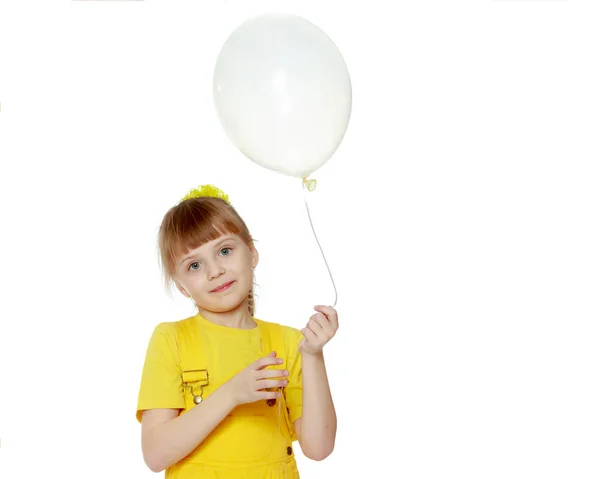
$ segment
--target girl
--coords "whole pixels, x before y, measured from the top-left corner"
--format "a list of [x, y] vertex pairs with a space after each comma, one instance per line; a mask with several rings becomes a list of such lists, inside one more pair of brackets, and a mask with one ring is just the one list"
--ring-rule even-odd
[[292, 443], [297, 439], [305, 456], [314, 460], [325, 459], [334, 449], [337, 421], [324, 364], [323, 347], [335, 334], [338, 328], [337, 312], [331, 307], [317, 306], [306, 327], [301, 330], [254, 318], [253, 277], [259, 256], [247, 227], [222, 191], [209, 184], [193, 190], [166, 213], [159, 231], [160, 257], [167, 286], [172, 282], [183, 295], [193, 301], [198, 311], [196, 315], [177, 321], [159, 323], [154, 330], [148, 345], [143, 369], [136, 416], [142, 428], [142, 450], [145, 463], [154, 472], [166, 471], [165, 478], [192, 479], [238, 479], [299, 478]]

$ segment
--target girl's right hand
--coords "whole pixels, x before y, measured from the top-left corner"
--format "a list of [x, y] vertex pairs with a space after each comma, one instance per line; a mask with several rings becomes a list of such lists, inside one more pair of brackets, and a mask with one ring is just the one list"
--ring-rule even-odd
[[241, 371], [230, 379], [226, 384], [233, 400], [235, 406], [243, 404], [250, 403], [265, 399], [277, 399], [282, 393], [278, 391], [267, 391], [267, 389], [284, 387], [289, 382], [285, 379], [274, 379], [277, 378], [286, 378], [289, 373], [285, 370], [270, 370], [264, 369], [269, 366], [281, 364], [283, 360], [276, 357], [276, 353], [272, 352], [268, 356], [259, 359], [246, 368]]

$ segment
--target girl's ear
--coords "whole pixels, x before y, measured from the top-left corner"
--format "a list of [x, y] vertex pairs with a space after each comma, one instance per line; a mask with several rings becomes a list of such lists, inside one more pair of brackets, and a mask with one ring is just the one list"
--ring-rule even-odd
[[252, 247], [251, 252], [252, 257], [251, 261], [252, 269], [255, 269], [258, 263], [259, 259], [259, 254], [255, 247]]

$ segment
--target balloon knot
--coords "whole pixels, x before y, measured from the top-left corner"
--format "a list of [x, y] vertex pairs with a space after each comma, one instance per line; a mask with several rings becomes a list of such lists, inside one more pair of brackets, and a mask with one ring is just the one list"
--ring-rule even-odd
[[316, 189], [317, 181], [314, 179], [310, 179], [306, 177], [305, 176], [302, 180], [304, 185], [308, 190], [312, 192], [313, 191]]

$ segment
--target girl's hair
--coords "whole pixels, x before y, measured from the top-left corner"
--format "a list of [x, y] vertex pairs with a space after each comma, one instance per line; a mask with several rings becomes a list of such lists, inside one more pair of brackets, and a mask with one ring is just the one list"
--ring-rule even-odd
[[[225, 234], [236, 234], [250, 248], [254, 247], [254, 242], [245, 223], [234, 208], [223, 199], [212, 197], [199, 197], [184, 200], [167, 212], [160, 227], [158, 237], [159, 259], [163, 275], [164, 284], [170, 296], [170, 284], [174, 283], [175, 263], [178, 258], [210, 241], [214, 240]], [[248, 308], [251, 315], [255, 313], [254, 283], [250, 290], [248, 298]]]

